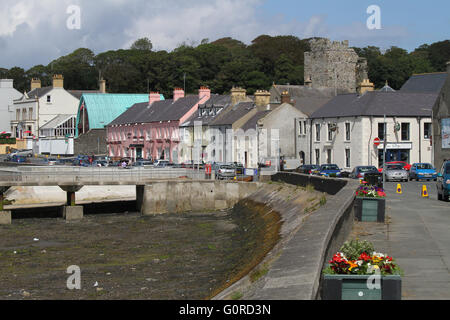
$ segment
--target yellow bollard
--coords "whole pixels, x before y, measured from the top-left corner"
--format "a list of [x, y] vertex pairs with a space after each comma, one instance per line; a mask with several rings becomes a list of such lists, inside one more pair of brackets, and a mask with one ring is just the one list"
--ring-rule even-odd
[[424, 197], [428, 198], [429, 196], [429, 195], [427, 191], [426, 185], [423, 185], [422, 190], [422, 197]]
[[397, 192], [395, 193], [402, 194], [402, 189], [401, 184], [397, 184]]

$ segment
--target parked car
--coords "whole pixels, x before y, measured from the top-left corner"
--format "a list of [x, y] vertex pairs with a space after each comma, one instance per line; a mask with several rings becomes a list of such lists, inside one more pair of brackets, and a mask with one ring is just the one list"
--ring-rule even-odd
[[156, 160], [153, 164], [154, 167], [162, 168], [163, 167], [168, 167], [169, 163], [170, 163], [169, 160]]
[[19, 163], [23, 163], [27, 162], [27, 157], [18, 155], [14, 155], [10, 157], [8, 161]]
[[15, 151], [10, 154], [12, 156], [16, 155], [17, 156], [32, 157], [33, 155], [33, 150], [31, 149], [20, 149]]
[[[407, 171], [409, 171], [411, 167], [411, 164], [408, 163], [403, 161], [392, 161], [390, 162], [386, 162], [385, 165], [395, 164], [399, 164], [402, 165], [402, 169], [403, 168]], [[380, 167], [379, 172], [382, 172], [383, 170], [383, 168], [381, 168]]]
[[244, 173], [244, 167], [242, 163], [234, 162], [233, 165], [235, 169], [237, 175], [243, 175]]
[[437, 188], [438, 200], [442, 200], [449, 201], [450, 189], [450, 160], [448, 160], [443, 163], [441, 169], [437, 175], [437, 182], [436, 184]]
[[318, 165], [308, 164], [304, 164], [295, 169], [296, 172], [300, 173], [309, 174], [314, 174], [312, 173], [320, 168], [320, 166]]
[[236, 175], [236, 171], [234, 167], [230, 165], [221, 165], [217, 167], [219, 168], [218, 169], [215, 174], [216, 179], [222, 180], [223, 179], [231, 179], [235, 177]]
[[379, 173], [377, 168], [374, 166], [356, 166], [350, 174], [349, 177], [355, 179], [363, 179], [366, 172], [367, 173]]
[[137, 160], [133, 165], [137, 167], [147, 166], [151, 166], [153, 165], [153, 161], [149, 160]]
[[341, 170], [340, 169], [336, 164], [322, 164], [318, 170], [318, 175], [323, 176], [329, 177], [334, 176], [339, 177], [340, 175]]
[[429, 163], [414, 163], [411, 167], [410, 171], [409, 172], [409, 179], [411, 180], [415, 179], [418, 181], [421, 179], [431, 180], [432, 179], [436, 181], [437, 179], [437, 173], [435, 168]]
[[408, 180], [408, 172], [404, 167], [402, 164], [390, 164], [386, 163], [385, 168], [385, 177], [386, 181], [394, 181], [394, 180], [407, 182]]

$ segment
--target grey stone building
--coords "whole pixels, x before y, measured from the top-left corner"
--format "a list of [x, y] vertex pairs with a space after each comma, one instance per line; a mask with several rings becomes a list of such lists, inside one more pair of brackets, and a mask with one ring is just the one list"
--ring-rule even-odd
[[354, 50], [348, 47], [348, 40], [340, 42], [323, 39], [314, 39], [310, 41], [311, 52], [305, 52], [304, 61], [304, 73], [305, 85], [315, 88], [325, 87], [330, 88], [335, 88], [336, 91], [342, 91], [350, 93], [356, 92], [359, 85], [362, 81], [368, 77], [367, 66], [367, 62], [365, 58], [360, 58]]
[[434, 163], [435, 167], [439, 170], [445, 160], [450, 160], [450, 62], [447, 62], [447, 71], [444, 83], [442, 87], [437, 100], [433, 108], [433, 141]]

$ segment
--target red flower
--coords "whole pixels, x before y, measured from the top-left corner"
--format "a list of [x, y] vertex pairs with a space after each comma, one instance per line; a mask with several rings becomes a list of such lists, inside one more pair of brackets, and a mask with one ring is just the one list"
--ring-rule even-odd
[[371, 260], [371, 257], [367, 254], [364, 252], [363, 252], [358, 259], [358, 260], [369, 261]]

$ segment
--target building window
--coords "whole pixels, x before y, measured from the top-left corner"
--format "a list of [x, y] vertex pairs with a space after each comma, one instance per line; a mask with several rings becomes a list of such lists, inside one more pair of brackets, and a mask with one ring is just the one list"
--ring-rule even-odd
[[426, 139], [430, 139], [432, 134], [431, 127], [431, 123], [424, 123], [424, 138]]
[[333, 137], [333, 132], [331, 128], [332, 126], [332, 124], [328, 123], [328, 141], [332, 141]]
[[306, 125], [306, 121], [307, 120], [303, 121], [303, 128], [304, 132], [303, 132], [306, 136], [307, 132]]
[[27, 120], [27, 109], [25, 108], [23, 109], [22, 110], [22, 120]]
[[47, 97], [47, 103], [50, 103], [51, 101], [51, 96], [49, 95], [47, 95], [46, 99]]
[[320, 149], [315, 149], [315, 153], [316, 165], [320, 165]]
[[33, 108], [29, 108], [28, 120], [32, 120], [33, 118]]
[[20, 109], [16, 109], [16, 120], [19, 121], [20, 119]]
[[316, 124], [316, 141], [318, 141], [319, 143], [320, 139], [320, 131], [321, 127], [320, 129], [320, 124]]
[[350, 141], [351, 139], [351, 128], [350, 123], [345, 123], [345, 127], [346, 141]]
[[384, 141], [385, 124], [386, 123], [378, 123], [378, 138], [383, 141]]
[[401, 126], [401, 139], [404, 141], [409, 141], [410, 139], [410, 124], [408, 123], [402, 123]]
[[346, 168], [350, 168], [351, 167], [350, 162], [350, 149], [345, 149], [345, 162]]
[[302, 121], [298, 121], [298, 134], [301, 135], [303, 134], [303, 125], [302, 127], [303, 122]]
[[331, 164], [332, 162], [332, 151], [331, 149], [327, 149], [327, 164]]

